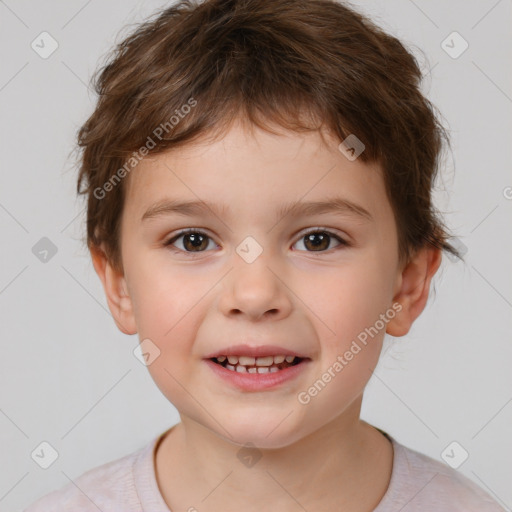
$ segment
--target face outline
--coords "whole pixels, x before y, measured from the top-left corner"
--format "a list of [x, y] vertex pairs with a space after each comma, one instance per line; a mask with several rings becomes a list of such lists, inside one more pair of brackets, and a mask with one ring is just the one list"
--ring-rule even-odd
[[[124, 275], [116, 273], [98, 253], [92, 254], [95, 268], [103, 282], [111, 311], [119, 328], [127, 334], [139, 333], [139, 340], [151, 339], [161, 353], [147, 368], [160, 390], [178, 410], [183, 421], [195, 421], [219, 437], [237, 445], [249, 442], [263, 448], [285, 447], [343, 418], [347, 425], [356, 423], [364, 389], [379, 358], [385, 332], [397, 336], [404, 335], [425, 306], [431, 278], [441, 263], [439, 250], [422, 250], [404, 268], [399, 264], [396, 226], [379, 165], [348, 160], [338, 149], [338, 142], [328, 136], [326, 144], [318, 132], [300, 134], [283, 130], [278, 136], [256, 128], [249, 134], [242, 124], [234, 123], [224, 137], [213, 142], [191, 144], [141, 161], [129, 178], [121, 227], [121, 247]], [[220, 379], [203, 359], [215, 350], [243, 343], [254, 345], [278, 345], [307, 355], [312, 359], [296, 378], [265, 391], [243, 392]], [[392, 309], [393, 304], [400, 304], [400, 312], [394, 315], [317, 395], [302, 403], [298, 399], [348, 350], [356, 339]], [[278, 215], [279, 208], [292, 201], [323, 201], [334, 196], [350, 201], [369, 211], [372, 219], [346, 212], [309, 215]], [[228, 206], [232, 210], [198, 216], [166, 215], [140, 220], [149, 207], [166, 198], [204, 201]], [[190, 227], [208, 236], [201, 252], [187, 253], [186, 236], [175, 239], [179, 232]], [[264, 251], [249, 264], [236, 250], [250, 235]], [[331, 234], [321, 251], [314, 251], [304, 238], [313, 231]], [[340, 245], [335, 236], [349, 243]]]

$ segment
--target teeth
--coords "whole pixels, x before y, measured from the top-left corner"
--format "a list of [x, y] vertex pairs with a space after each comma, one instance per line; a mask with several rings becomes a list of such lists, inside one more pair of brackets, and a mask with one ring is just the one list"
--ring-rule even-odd
[[225, 368], [229, 370], [241, 373], [257, 373], [261, 374], [266, 373], [274, 373], [281, 370], [276, 366], [285, 362], [292, 363], [296, 357], [291, 355], [286, 356], [282, 355], [260, 357], [240, 356], [228, 355], [230, 356], [219, 356], [215, 359], [220, 363], [226, 361]]
[[240, 356], [228, 355], [230, 356], [219, 356], [216, 358], [218, 362], [222, 363], [227, 359], [230, 365], [236, 366], [238, 364], [245, 366], [269, 367], [275, 364], [280, 364], [285, 361], [289, 363], [293, 362], [296, 356], [287, 356], [281, 355], [260, 357]]
[[274, 363], [274, 359], [273, 356], [269, 356], [265, 357], [260, 357], [256, 358], [256, 366], [262, 366], [266, 367], [270, 366]]

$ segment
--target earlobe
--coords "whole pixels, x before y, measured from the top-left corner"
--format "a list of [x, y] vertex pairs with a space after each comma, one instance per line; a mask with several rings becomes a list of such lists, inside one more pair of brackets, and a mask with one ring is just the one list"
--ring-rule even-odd
[[110, 311], [117, 326], [121, 332], [131, 335], [137, 333], [137, 330], [134, 317], [132, 301], [129, 295], [125, 277], [113, 268], [102, 249], [101, 248], [91, 249], [91, 255], [94, 268], [102, 283]]
[[393, 303], [398, 302], [402, 307], [399, 313], [391, 320], [387, 324], [386, 332], [391, 335], [396, 337], [403, 336], [408, 333], [413, 323], [425, 308], [429, 296], [431, 280], [439, 268], [441, 261], [441, 253], [440, 249], [430, 247], [426, 247], [418, 250], [407, 264], [403, 268], [399, 277], [399, 287], [393, 299]]

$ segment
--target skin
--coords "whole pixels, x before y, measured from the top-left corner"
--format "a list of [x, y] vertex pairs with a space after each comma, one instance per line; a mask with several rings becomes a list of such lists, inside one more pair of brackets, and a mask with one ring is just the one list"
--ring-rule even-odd
[[[379, 165], [348, 160], [338, 149], [338, 140], [317, 132], [300, 134], [282, 129], [276, 135], [237, 121], [221, 139], [200, 141], [143, 160], [129, 176], [121, 227], [121, 250], [124, 272], [116, 272], [99, 249], [92, 250], [93, 264], [103, 284], [110, 309], [119, 329], [126, 334], [139, 334], [140, 341], [149, 338], [161, 353], [147, 368], [158, 387], [179, 412], [182, 421], [170, 430], [157, 449], [155, 464], [158, 484], [163, 497], [171, 510], [219, 511], [260, 510], [370, 511], [375, 508], [388, 488], [393, 462], [393, 447], [381, 433], [359, 418], [364, 388], [377, 364], [385, 333], [403, 337], [426, 305], [432, 278], [442, 261], [439, 249], [421, 248], [406, 264], [399, 265], [397, 229]], [[249, 337], [254, 345], [275, 344], [310, 355], [311, 360], [297, 377], [273, 389], [255, 392], [241, 391], [219, 379], [203, 360], [208, 353], [243, 342]], [[349, 347], [361, 332], [374, 324], [395, 303], [402, 308], [307, 405], [298, 402], [298, 393], [308, 389]], [[356, 215], [333, 213], [279, 217], [277, 209], [290, 201], [320, 201], [337, 194], [369, 210], [372, 221]], [[190, 217], [173, 213], [140, 221], [145, 210], [164, 197], [208, 201], [228, 206], [232, 210]], [[175, 252], [163, 244], [183, 228], [197, 228], [208, 236], [199, 253], [185, 236], [174, 241]], [[235, 250], [250, 235], [264, 250], [250, 265]], [[303, 236], [318, 227], [350, 243], [342, 246], [333, 235], [318, 251]], [[236, 454], [249, 441], [261, 457], [251, 468], [243, 465]]]

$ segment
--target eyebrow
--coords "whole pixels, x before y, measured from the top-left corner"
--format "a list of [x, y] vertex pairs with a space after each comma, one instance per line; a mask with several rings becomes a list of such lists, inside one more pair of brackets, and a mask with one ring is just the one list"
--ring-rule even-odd
[[[276, 211], [279, 218], [289, 215], [296, 216], [315, 215], [331, 213], [360, 217], [371, 222], [373, 218], [370, 212], [361, 206], [349, 200], [339, 197], [334, 197], [321, 201], [312, 201], [308, 202], [298, 201], [294, 201], [282, 206]], [[230, 208], [225, 205], [219, 205], [204, 201], [182, 201], [170, 199], [163, 199], [149, 207], [141, 217], [141, 222], [148, 219], [166, 215], [176, 214], [187, 216], [198, 216], [207, 214], [213, 212], [217, 216], [221, 217], [230, 212]]]

